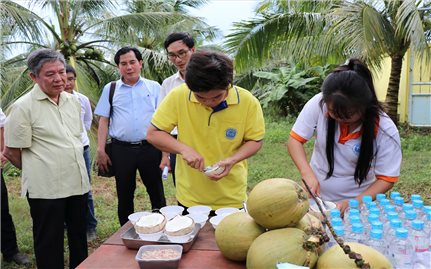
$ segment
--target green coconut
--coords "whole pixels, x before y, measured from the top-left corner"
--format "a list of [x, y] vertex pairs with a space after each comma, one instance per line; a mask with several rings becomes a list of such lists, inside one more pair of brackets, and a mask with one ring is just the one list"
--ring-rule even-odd
[[300, 185], [290, 179], [280, 178], [273, 178], [262, 181], [255, 186], [250, 193], [247, 202], [247, 208], [248, 212], [258, 224], [268, 229], [275, 229], [295, 226], [307, 212], [309, 208], [308, 196]]
[[231, 260], [238, 261], [245, 261], [246, 259], [248, 250], [253, 241], [265, 231], [265, 229], [259, 225], [245, 212], [239, 212], [227, 216], [219, 223], [215, 232], [215, 236], [216, 242], [220, 250], [225, 257]]
[[[349, 258], [344, 252], [339, 245], [334, 245], [323, 253], [319, 258], [317, 262], [317, 269], [325, 269], [344, 268], [342, 269], [358, 268], [355, 263], [354, 260]], [[351, 250], [361, 255], [365, 262], [370, 264], [371, 268], [375, 268], [384, 269], [393, 268], [390, 261], [381, 253], [373, 248], [359, 243], [348, 242], [344, 244], [350, 246]]]
[[276, 268], [277, 263], [289, 263], [301, 266], [305, 266], [313, 268], [318, 258], [317, 250], [316, 237], [307, 235], [304, 231], [296, 228], [285, 228], [268, 231], [264, 233], [255, 239], [251, 245], [248, 252], [246, 264], [248, 269], [267, 269]]

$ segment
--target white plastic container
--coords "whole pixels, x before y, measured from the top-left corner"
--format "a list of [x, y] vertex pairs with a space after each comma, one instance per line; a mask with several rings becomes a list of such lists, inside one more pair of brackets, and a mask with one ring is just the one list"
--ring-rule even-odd
[[201, 228], [202, 229], [206, 223], [208, 219], [208, 215], [194, 213], [187, 215], [190, 217], [195, 221], [193, 222], [200, 224]]
[[184, 211], [184, 207], [177, 205], [170, 205], [168, 206], [162, 207], [159, 211], [169, 220], [173, 218], [178, 215], [182, 215], [183, 211]]
[[239, 212], [241, 211], [237, 208], [229, 207], [225, 207], [227, 208], [220, 208], [215, 211], [215, 214], [218, 215], [228, 215], [238, 212]]
[[206, 215], [208, 216], [211, 210], [211, 207], [203, 205], [197, 205], [188, 208], [187, 211], [190, 214], [201, 214]]
[[209, 221], [212, 225], [215, 230], [217, 227], [217, 226], [225, 216], [226, 215], [218, 215], [216, 216], [215, 216], [211, 218], [210, 219]]

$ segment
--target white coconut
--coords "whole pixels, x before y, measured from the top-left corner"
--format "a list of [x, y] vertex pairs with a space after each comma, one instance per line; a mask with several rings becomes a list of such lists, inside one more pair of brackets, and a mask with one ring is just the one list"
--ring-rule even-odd
[[165, 216], [159, 213], [151, 213], [151, 214], [143, 216], [135, 223], [135, 229], [137, 233], [145, 234], [156, 233], [162, 231], [165, 226], [166, 222], [166, 220]]
[[166, 223], [165, 229], [165, 233], [168, 235], [175, 236], [179, 236], [188, 234], [192, 232], [195, 224], [193, 219], [187, 216], [177, 216], [172, 219]]

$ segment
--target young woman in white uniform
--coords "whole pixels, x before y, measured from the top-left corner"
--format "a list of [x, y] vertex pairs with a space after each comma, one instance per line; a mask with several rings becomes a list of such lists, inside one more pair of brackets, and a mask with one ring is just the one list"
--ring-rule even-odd
[[[348, 205], [348, 199], [358, 199], [360, 202], [363, 195], [371, 195], [374, 199], [376, 194], [388, 192], [399, 178], [402, 158], [399, 133], [394, 123], [383, 110], [377, 99], [370, 70], [358, 59], [350, 59], [344, 64], [339, 66], [330, 74], [326, 77], [322, 85], [321, 92], [308, 101], [298, 117], [291, 131], [288, 143], [288, 150], [303, 179], [307, 182], [313, 192], [321, 196], [324, 200], [336, 202], [338, 208], [343, 212]], [[315, 143], [310, 162], [308, 162], [303, 144], [309, 140], [315, 135]]]

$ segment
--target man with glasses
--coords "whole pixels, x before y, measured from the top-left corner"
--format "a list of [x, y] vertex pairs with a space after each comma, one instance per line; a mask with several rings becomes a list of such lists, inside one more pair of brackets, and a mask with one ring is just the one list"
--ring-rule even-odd
[[[65, 87], [65, 91], [73, 95], [80, 101], [81, 105], [81, 118], [83, 125], [83, 131], [81, 135], [82, 140], [84, 148], [84, 158], [89, 179], [91, 185], [91, 166], [90, 149], [89, 145], [90, 141], [87, 132], [90, 130], [93, 117], [93, 114], [91, 109], [91, 105], [88, 97], [74, 90], [76, 85], [76, 72], [74, 68], [66, 63], [66, 72], [67, 78]], [[92, 194], [91, 189], [88, 194], [87, 205], [88, 209], [87, 214], [87, 242], [95, 240], [97, 236], [96, 233], [97, 219], [95, 218], [93, 197]]]
[[[191, 56], [195, 50], [195, 42], [193, 38], [190, 34], [182, 32], [174, 32], [169, 35], [164, 42], [164, 46], [168, 56], [168, 59], [174, 64], [178, 71], [174, 74], [163, 81], [160, 93], [159, 102], [161, 102], [171, 90], [184, 83], [186, 68]], [[162, 161], [160, 167], [162, 169], [168, 165], [170, 172], [171, 170], [174, 186], [175, 184], [175, 174], [176, 154], [163, 153]], [[175, 138], [177, 138], [178, 133], [175, 127], [170, 134]]]
[[[246, 199], [247, 181], [247, 163], [246, 159], [258, 152], [262, 145], [265, 131], [263, 113], [259, 102], [249, 91], [233, 85], [233, 64], [230, 58], [221, 53], [201, 50], [193, 53], [186, 68], [185, 83], [170, 92], [154, 114], [147, 135], [148, 141], [163, 151], [178, 154], [176, 172], [176, 197], [179, 204], [185, 207], [190, 207], [196, 205], [206, 205], [211, 207], [213, 211], [219, 208], [226, 207], [242, 208], [242, 202]], [[215, 165], [220, 168], [214, 175], [204, 173], [206, 167]], [[178, 130], [178, 140], [174, 139], [169, 133], [176, 126]]]

